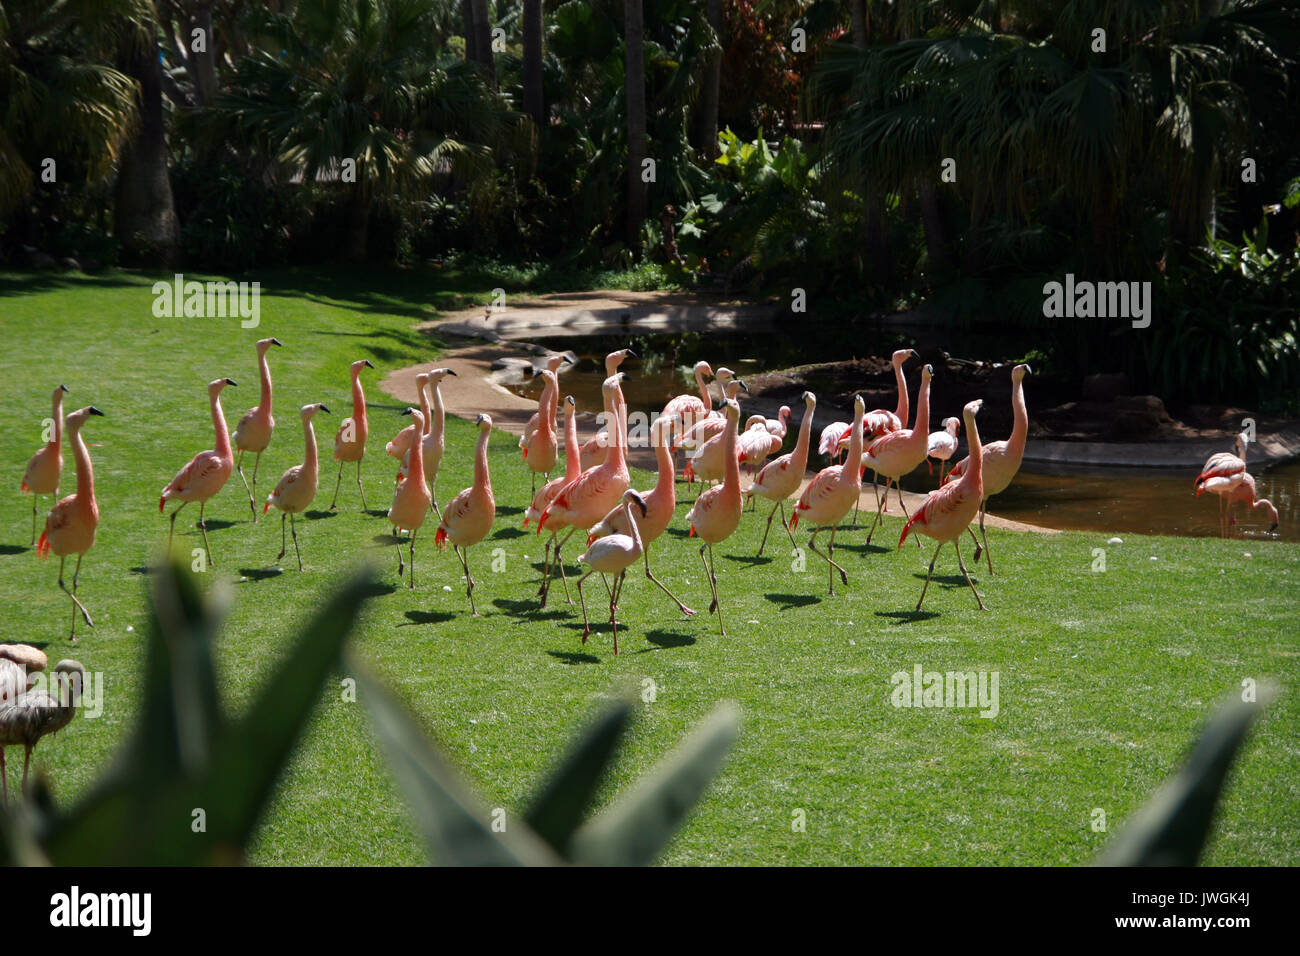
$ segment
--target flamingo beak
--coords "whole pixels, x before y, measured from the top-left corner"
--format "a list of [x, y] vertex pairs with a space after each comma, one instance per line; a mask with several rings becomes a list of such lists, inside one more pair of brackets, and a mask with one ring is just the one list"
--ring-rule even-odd
[[332, 414], [328, 408], [323, 404], [318, 404], [318, 409], [319, 411]]
[[66, 385], [62, 384], [60, 384], [59, 388], [64, 392], [66, 393], [70, 391]]
[[448, 368], [444, 370], [446, 374], [458, 377], [458, 373], [452, 369]]
[[283, 347], [283, 343], [276, 338], [271, 338], [271, 344], [275, 346]]
[[370, 360], [363, 360], [365, 366], [372, 369], [376, 367], [373, 364]]
[[89, 406], [87, 410], [89, 415], [98, 416], [104, 416], [104, 413], [95, 406]]
[[224, 383], [230, 386], [237, 386], [237, 383], [233, 380], [229, 378], [226, 378]]

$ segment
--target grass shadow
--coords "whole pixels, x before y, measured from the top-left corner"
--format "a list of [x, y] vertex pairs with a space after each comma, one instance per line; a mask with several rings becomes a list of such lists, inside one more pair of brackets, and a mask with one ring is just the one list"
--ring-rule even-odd
[[[931, 583], [940, 585], [946, 589], [959, 588], [969, 588], [965, 578], [958, 574], [949, 574], [947, 575], [933, 575], [930, 579]], [[926, 578], [925, 573], [917, 572], [912, 576], [916, 579], [924, 582]], [[978, 584], [978, 579], [972, 576], [971, 580]]]
[[690, 537], [689, 530], [675, 527], [666, 528], [666, 533], [675, 537], [682, 538], [686, 538]]
[[[206, 530], [209, 532], [227, 529], [235, 526], [239, 522], [221, 519], [206, 519]], [[192, 530], [198, 531], [199, 529], [197, 522]]]
[[492, 536], [493, 539], [513, 539], [521, 537], [525, 537], [528, 533], [518, 528], [508, 527], [497, 530]]
[[810, 594], [792, 594], [771, 593], [764, 595], [766, 600], [779, 605], [780, 610], [788, 610], [807, 606], [821, 602], [821, 596]]
[[589, 664], [596, 664], [600, 663], [600, 658], [584, 652], [578, 652], [551, 650], [547, 650], [547, 654], [555, 658], [568, 665]]
[[767, 556], [726, 554], [722, 556], [727, 560], [744, 564], [750, 567], [769, 564], [775, 559]]
[[863, 554], [879, 554], [888, 553], [894, 549], [874, 543], [863, 542], [855, 544], [844, 543], [842, 539], [837, 539], [835, 549], [837, 552], [843, 550]]
[[689, 646], [696, 644], [697, 640], [693, 635], [677, 632], [673, 632], [660, 629], [656, 629], [645, 633], [646, 640], [656, 647], [639, 649], [636, 653], [649, 653], [664, 649]]
[[0, 545], [0, 555], [14, 555], [23, 553], [32, 550], [30, 546], [10, 545]]
[[457, 615], [453, 613], [444, 611], [431, 611], [409, 610], [403, 613], [409, 623], [398, 626], [422, 625], [443, 623], [454, 619]]
[[257, 569], [245, 568], [238, 571], [241, 576], [251, 581], [258, 581], [265, 580], [281, 576], [286, 572], [283, 568], [267, 568]]
[[498, 517], [503, 516], [511, 516], [523, 514], [525, 508], [514, 506], [504, 506], [498, 505], [496, 508], [496, 514]]
[[939, 617], [938, 612], [914, 610], [910, 611], [876, 611], [875, 616], [894, 619], [896, 625], [907, 624]]
[[559, 609], [543, 609], [534, 601], [498, 598], [491, 601], [492, 605], [512, 617], [523, 618], [531, 620], [553, 620], [567, 617], [569, 612]]
[[338, 517], [337, 511], [319, 510], [305, 511], [301, 516], [306, 520], [319, 520], [329, 518]]

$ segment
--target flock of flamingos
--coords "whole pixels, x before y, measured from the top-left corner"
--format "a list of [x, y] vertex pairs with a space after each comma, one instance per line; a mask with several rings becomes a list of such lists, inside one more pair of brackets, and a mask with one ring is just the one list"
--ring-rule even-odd
[[[545, 384], [536, 411], [519, 441], [523, 461], [534, 477], [534, 494], [523, 521], [547, 537], [539, 597], [544, 608], [556, 571], [571, 602], [561, 550], [576, 531], [586, 533], [586, 550], [577, 560], [588, 569], [576, 583], [584, 620], [584, 644], [591, 631], [582, 585], [597, 571], [606, 582], [614, 649], [617, 654], [617, 610], [627, 570], [643, 560], [646, 574], [688, 616], [695, 613], [652, 574], [648, 547], [665, 532], [676, 511], [676, 452], [686, 451], [685, 478], [709, 483], [686, 514], [690, 537], [697, 537], [721, 634], [726, 635], [712, 549], [737, 530], [746, 504], [758, 496], [772, 502], [759, 555], [777, 514], [792, 543], [801, 523], [813, 528], [807, 547], [827, 564], [829, 594], [849, 577], [835, 557], [836, 527], [857, 507], [866, 470], [873, 471], [877, 508], [868, 543], [887, 509], [891, 484], [907, 520], [897, 546], [916, 533], [938, 542], [917, 606], [921, 610], [939, 552], [949, 541], [980, 609], [986, 609], [960, 554], [960, 537], [969, 532], [976, 561], [989, 551], [983, 525], [987, 500], [1007, 488], [1020, 468], [1029, 429], [1023, 382], [1031, 368], [1017, 364], [1011, 374], [1012, 433], [1006, 440], [982, 444], [975, 419], [983, 401], [971, 401], [938, 432], [929, 433], [931, 365], [923, 365], [911, 429], [904, 364], [917, 353], [903, 348], [891, 356], [897, 385], [897, 408], [868, 410], [857, 395], [852, 422], [831, 422], [820, 431], [819, 450], [833, 462], [812, 476], [786, 519], [785, 502], [800, 492], [808, 463], [816, 397], [807, 391], [794, 450], [768, 461], [784, 447], [790, 412], [784, 405], [775, 420], [752, 414], [741, 429], [737, 394], [746, 386], [732, 371], [700, 362], [693, 367], [697, 391], [669, 400], [649, 430], [659, 466], [655, 486], [643, 492], [629, 489], [627, 410], [619, 367], [632, 352], [625, 349], [607, 355], [602, 390], [605, 428], [582, 446], [577, 439], [575, 399], [565, 398], [563, 476], [550, 477], [560, 459], [558, 376], [565, 356], [553, 355], [540, 372]], [[403, 410], [412, 420], [384, 448], [400, 464], [388, 519], [406, 539], [397, 543], [399, 578], [409, 565], [409, 587], [414, 588], [415, 539], [431, 514], [437, 517], [435, 544], [442, 551], [450, 544], [462, 567], [470, 610], [477, 617], [467, 551], [490, 533], [496, 512], [487, 454], [492, 419], [479, 414], [473, 483], [440, 508], [435, 485], [444, 452], [445, 411], [440, 386], [452, 369], [436, 368], [416, 375], [420, 407]], [[92, 463], [80, 431], [100, 411], [92, 405], [63, 416], [64, 385], [53, 390], [53, 437], [29, 461], [21, 489], [33, 495], [31, 536], [36, 540], [38, 495], [58, 495], [65, 428], [73, 452], [78, 488], [51, 507], [35, 550], [40, 557], [60, 556], [59, 586], [74, 603], [70, 638], [75, 644], [78, 614], [89, 627], [94, 621], [76, 593], [81, 560], [94, 543], [98, 517]], [[206, 505], [238, 470], [256, 522], [258, 467], [275, 429], [268, 350], [283, 343], [268, 337], [256, 343], [261, 387], [260, 404], [244, 413], [231, 434], [221, 404], [222, 391], [236, 382], [220, 377], [207, 386], [216, 447], [196, 454], [160, 492], [159, 509], [176, 502], [170, 516], [169, 546], [179, 511], [197, 502], [206, 561], [216, 566], [206, 533]], [[260, 507], [281, 512], [283, 558], [291, 534], [300, 571], [303, 564], [294, 520], [317, 496], [320, 465], [313, 420], [330, 409], [315, 402], [299, 409], [305, 448], [303, 462], [286, 470]], [[1258, 498], [1244, 459], [1247, 436], [1241, 435], [1233, 453], [1214, 454], [1196, 479], [1196, 493], [1211, 492], [1220, 498], [1221, 531], [1228, 534], [1238, 502], [1278, 517], [1272, 503]], [[353, 410], [334, 433], [333, 456], [339, 465], [331, 508], [336, 509], [345, 465], [354, 462], [362, 509], [367, 508], [360, 470], [370, 432], [361, 373], [374, 365], [362, 359], [350, 365]], [[901, 479], [930, 458], [940, 461], [940, 487], [909, 515], [899, 487]], [[970, 453], [944, 473], [964, 424]], [[70, 589], [63, 579], [68, 556], [77, 557]], [[722, 405], [714, 407], [709, 378], [722, 389]], [[254, 455], [251, 484], [242, 464], [245, 454]], [[747, 488], [741, 488], [741, 465], [753, 476]], [[824, 551], [817, 547], [822, 533], [830, 534]], [[980, 537], [971, 526], [978, 516]]]
[[[676, 451], [686, 450], [685, 478], [709, 483], [686, 514], [690, 537], [697, 537], [721, 634], [726, 634], [712, 549], [738, 529], [746, 503], [759, 496], [773, 503], [758, 552], [761, 556], [777, 512], [793, 545], [800, 523], [814, 527], [807, 547], [826, 562], [830, 594], [837, 574], [847, 584], [847, 571], [834, 559], [836, 527], [857, 507], [866, 469], [875, 475], [877, 510], [867, 540], [876, 532], [892, 483], [907, 520], [897, 547], [915, 532], [938, 542], [916, 609], [921, 609], [939, 552], [949, 541], [981, 611], [986, 609], [959, 552], [964, 530], [994, 571], [983, 526], [987, 499], [1008, 487], [1021, 465], [1029, 425], [1022, 382], [1030, 367], [1018, 364], [1012, 371], [1013, 430], [1008, 439], [983, 445], [975, 421], [983, 401], [966, 403], [961, 420], [945, 418], [941, 432], [928, 433], [931, 366], [921, 368], [916, 413], [911, 429], [904, 365], [916, 352], [902, 349], [891, 356], [899, 394], [895, 410], [867, 410], [862, 396], [855, 396], [853, 420], [828, 424], [820, 431], [819, 450], [834, 462], [811, 477], [786, 520], [785, 503], [800, 491], [808, 461], [816, 398], [807, 391], [795, 448], [769, 461], [784, 446], [791, 409], [783, 405], [776, 420], [752, 414], [741, 431], [737, 394], [746, 386], [732, 371], [700, 362], [693, 369], [698, 392], [671, 398], [650, 429], [658, 466], [656, 485], [645, 492], [629, 489], [627, 411], [619, 366], [632, 352], [624, 349], [606, 356], [603, 395], [605, 428], [583, 445], [578, 445], [575, 398], [565, 397], [563, 476], [549, 477], [559, 462], [558, 420], [560, 355], [548, 360], [538, 407], [519, 442], [523, 460], [534, 476], [534, 492], [523, 522], [548, 535], [539, 597], [544, 608], [556, 570], [570, 597], [561, 551], [574, 532], [586, 532], [586, 550], [577, 560], [589, 568], [576, 583], [584, 621], [583, 644], [591, 632], [582, 584], [599, 571], [608, 591], [614, 654], [618, 654], [617, 609], [628, 569], [643, 560], [646, 576], [688, 616], [695, 613], [653, 575], [648, 546], [665, 533], [676, 512]], [[403, 410], [413, 420], [384, 447], [400, 463], [388, 520], [407, 537], [408, 561], [397, 542], [399, 579], [408, 565], [413, 590], [416, 536], [432, 512], [438, 519], [434, 543], [443, 551], [450, 542], [463, 568], [470, 611], [477, 617], [467, 553], [491, 531], [496, 513], [487, 455], [492, 419], [480, 413], [472, 484], [439, 508], [435, 484], [444, 452], [445, 411], [439, 386], [452, 369], [436, 368], [416, 376], [420, 407]], [[80, 431], [100, 410], [90, 405], [63, 416], [64, 385], [53, 390], [53, 437], [29, 460], [21, 488], [33, 496], [32, 535], [39, 557], [60, 556], [59, 586], [73, 602], [71, 639], [75, 644], [78, 614], [92, 628], [92, 618], [76, 593], [81, 560], [94, 543], [99, 518], [91, 459]], [[268, 350], [283, 343], [270, 337], [257, 342], [261, 401], [240, 418], [232, 437], [221, 406], [222, 391], [236, 382], [220, 377], [207, 386], [216, 446], [194, 456], [160, 492], [160, 513], [171, 500], [169, 547], [178, 511], [196, 501], [207, 561], [215, 567], [206, 533], [205, 506], [238, 470], [256, 522], [258, 466], [275, 430]], [[4, 747], [25, 746], [24, 786], [32, 750], [40, 738], [67, 725], [74, 713], [86, 669], [77, 661], [61, 660], [53, 670], [58, 696], [33, 686], [32, 674], [48, 665], [43, 651], [26, 645], [0, 644], [0, 783], [7, 803]], [[294, 519], [314, 502], [319, 486], [319, 458], [313, 420], [330, 409], [315, 402], [299, 409], [305, 448], [303, 463], [287, 469], [262, 504], [263, 515], [273, 507], [282, 513], [281, 560], [287, 552], [286, 519], [300, 570], [302, 563]], [[1276, 530], [1278, 512], [1267, 499], [1259, 499], [1245, 462], [1248, 434], [1236, 439], [1235, 452], [1212, 455], [1195, 481], [1196, 495], [1211, 492], [1219, 497], [1221, 534], [1230, 534], [1237, 503], [1268, 512]], [[360, 468], [370, 433], [361, 373], [374, 365], [363, 359], [350, 366], [353, 410], [335, 432], [333, 454], [339, 466], [331, 509], [336, 509], [345, 464], [354, 463], [363, 512], [366, 507]], [[909, 516], [899, 486], [901, 479], [930, 458], [939, 460], [941, 485]], [[77, 490], [52, 506], [37, 543], [38, 495], [58, 495], [65, 430], [73, 451]], [[970, 454], [944, 473], [964, 424]], [[708, 377], [722, 389], [722, 406], [713, 407]], [[66, 559], [77, 556], [70, 590], [64, 581]], [[254, 454], [251, 484], [242, 467], [245, 453]], [[748, 468], [753, 480], [742, 492], [740, 466]], [[825, 552], [816, 547], [819, 534], [830, 532]], [[978, 515], [980, 538], [970, 527]]]

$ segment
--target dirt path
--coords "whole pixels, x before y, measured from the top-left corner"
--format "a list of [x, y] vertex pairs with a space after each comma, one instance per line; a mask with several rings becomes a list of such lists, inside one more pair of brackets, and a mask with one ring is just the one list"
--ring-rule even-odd
[[[530, 362], [538, 356], [525, 348], [504, 342], [469, 345], [445, 351], [437, 361], [392, 371], [378, 385], [382, 391], [402, 402], [416, 406], [419, 398], [414, 376], [435, 367], [446, 367], [456, 371], [457, 378], [444, 380], [442, 392], [447, 411], [471, 422], [482, 412], [489, 414], [495, 427], [515, 436], [520, 436], [530, 417], [537, 409], [537, 403], [520, 397], [494, 381], [494, 364], [507, 357]], [[988, 526], [1003, 529], [1053, 534], [1056, 530], [1001, 518], [990, 513], [985, 521]], [[652, 471], [656, 468], [653, 450], [649, 448], [630, 448], [629, 461], [632, 466]], [[595, 416], [590, 412], [580, 412], [578, 422], [579, 440], [584, 441], [595, 432]], [[859, 505], [870, 523], [871, 512], [877, 505], [871, 484], [866, 484]], [[904, 491], [903, 497], [909, 514], [923, 503], [924, 495]], [[897, 514], [897, 499], [891, 491], [891, 514]], [[803, 484], [812, 478], [810, 473]]]

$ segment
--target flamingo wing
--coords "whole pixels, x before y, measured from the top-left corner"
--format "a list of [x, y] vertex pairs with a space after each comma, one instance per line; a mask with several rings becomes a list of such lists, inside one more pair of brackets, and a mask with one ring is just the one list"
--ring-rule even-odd
[[197, 484], [200, 484], [222, 470], [224, 461], [216, 451], [206, 451], [198, 454], [183, 468], [163, 490], [163, 495], [173, 494], [183, 494]]

